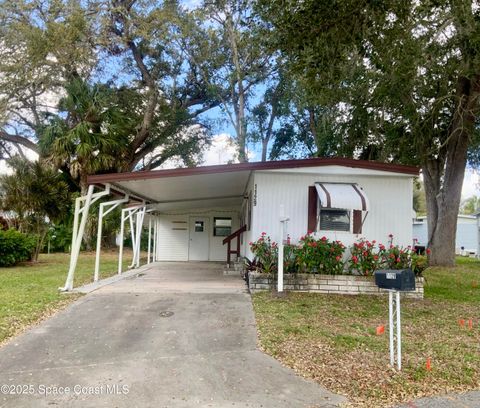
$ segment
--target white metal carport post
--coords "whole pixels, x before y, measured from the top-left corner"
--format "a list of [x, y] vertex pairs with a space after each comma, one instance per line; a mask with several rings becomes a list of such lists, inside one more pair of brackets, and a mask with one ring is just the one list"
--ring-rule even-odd
[[147, 210], [146, 209], [145, 213], [149, 213], [148, 220], [149, 220], [148, 225], [148, 232], [147, 251], [147, 262], [145, 263], [149, 264], [151, 262], [152, 254], [152, 222], [153, 214], [149, 214], [155, 210], [151, 208]]
[[136, 238], [135, 242], [136, 246], [136, 249], [134, 253], [134, 265], [137, 269], [140, 265], [140, 261], [141, 243], [141, 236], [143, 228], [143, 223], [146, 210], [146, 209], [145, 205], [137, 212], [136, 217], [137, 217], [136, 224]]
[[159, 224], [159, 220], [157, 216], [155, 216], [154, 220], [154, 224], [153, 243], [153, 261], [156, 262], [158, 258], [157, 249], [158, 248], [157, 241]]
[[[96, 257], [95, 261], [94, 282], [98, 281], [99, 277], [100, 260], [101, 244], [102, 232], [103, 220], [103, 216], [106, 216], [108, 214], [120, 205], [129, 201], [129, 196], [126, 194], [125, 198], [106, 202], [101, 203], [99, 208], [99, 212], [97, 232]], [[108, 206], [112, 206], [109, 209], [104, 212], [104, 208]]]
[[[88, 214], [91, 204], [92, 204], [102, 197], [110, 194], [110, 186], [108, 183], [105, 190], [94, 194], [94, 186], [90, 185], [88, 188], [87, 195], [76, 198], [75, 204], [74, 221], [72, 234], [71, 253], [69, 269], [64, 287], [59, 289], [63, 291], [69, 291], [73, 289], [74, 274], [78, 260], [82, 240], [86, 224], [88, 218]], [[80, 204], [85, 201], [83, 208]], [[82, 217], [79, 224], [80, 214]]]
[[158, 261], [158, 230], [160, 227], [160, 220], [158, 216], [156, 216], [155, 219], [155, 228], [153, 231], [153, 261], [156, 262]]
[[149, 264], [151, 259], [151, 246], [152, 232], [152, 218], [153, 217], [149, 216], [148, 231], [148, 240], [147, 259], [147, 264]]
[[118, 270], [118, 274], [122, 273], [123, 250], [124, 244], [124, 225], [126, 220], [130, 218], [131, 232], [133, 250], [135, 248], [133, 244], [134, 237], [133, 226], [132, 218], [134, 213], [142, 207], [140, 206], [136, 206], [134, 207], [126, 208], [122, 209], [121, 217], [120, 238], [119, 253]]

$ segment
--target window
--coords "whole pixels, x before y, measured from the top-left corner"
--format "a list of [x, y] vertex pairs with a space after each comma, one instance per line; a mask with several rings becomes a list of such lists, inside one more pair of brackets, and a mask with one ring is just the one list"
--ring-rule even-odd
[[354, 183], [346, 183], [316, 182], [314, 186], [308, 186], [308, 212], [307, 225], [308, 231], [336, 231], [349, 232], [357, 235], [362, 233], [362, 227], [369, 209], [369, 203], [368, 198], [362, 188]]
[[343, 209], [320, 208], [320, 226], [319, 230], [330, 231], [341, 231], [350, 232], [350, 211]]
[[228, 236], [231, 234], [232, 230], [232, 218], [216, 217], [214, 219], [214, 236], [218, 236], [223, 237]]
[[204, 230], [204, 221], [195, 221], [195, 232], [203, 232]]

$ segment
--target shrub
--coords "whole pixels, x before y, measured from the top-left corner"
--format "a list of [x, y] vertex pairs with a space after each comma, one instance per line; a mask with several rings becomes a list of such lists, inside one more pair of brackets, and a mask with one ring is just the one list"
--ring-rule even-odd
[[421, 276], [423, 272], [428, 266], [428, 259], [426, 256], [417, 254], [418, 253], [414, 252], [412, 253], [411, 262], [411, 268], [415, 275], [416, 276]]
[[36, 243], [36, 238], [19, 232], [10, 228], [8, 231], [0, 230], [0, 267], [12, 266], [22, 261], [30, 260], [35, 249]]
[[[349, 261], [349, 271], [354, 274], [369, 275], [373, 274], [378, 269], [404, 269], [411, 268], [416, 276], [420, 276], [428, 266], [428, 261], [427, 257], [417, 254], [414, 249], [410, 246], [406, 248], [397, 245], [393, 245], [393, 235], [390, 233], [388, 247], [382, 244], [378, 244], [378, 249], [375, 248], [375, 241], [370, 242], [365, 240], [360, 240], [354, 244], [351, 250], [351, 257]], [[426, 250], [427, 254], [431, 252], [429, 249]]]
[[288, 243], [284, 246], [284, 272], [287, 273], [294, 273], [298, 272], [299, 264], [298, 266], [297, 257], [298, 247], [295, 245]]
[[276, 243], [272, 241], [270, 237], [263, 232], [258, 240], [250, 243], [251, 250], [255, 257], [254, 261], [256, 264], [257, 269], [265, 273], [275, 273], [277, 268], [278, 256], [278, 247]]
[[309, 273], [334, 274], [342, 274], [344, 267], [343, 256], [345, 249], [344, 245], [339, 241], [329, 241], [325, 236], [318, 240], [308, 233], [306, 236], [301, 237], [296, 252], [296, 257], [299, 270]]
[[[291, 245], [288, 239], [284, 249], [284, 273], [291, 273], [301, 272], [308, 273], [331, 274], [331, 275], [348, 273], [358, 275], [369, 276], [379, 269], [402, 269], [411, 268], [416, 276], [421, 276], [422, 272], [428, 267], [428, 260], [426, 256], [419, 255], [410, 246], [406, 248], [393, 245], [393, 234], [389, 235], [388, 249], [384, 244], [376, 245], [376, 241], [370, 241], [361, 239], [350, 248], [350, 258], [344, 263], [345, 246], [339, 241], [329, 241], [326, 237], [316, 240], [312, 234], [308, 234], [300, 238], [298, 245]], [[277, 269], [278, 255], [278, 247], [265, 232], [256, 242], [250, 242], [251, 250], [255, 256], [254, 261], [248, 263], [247, 269], [256, 270], [267, 273], [275, 273]], [[427, 249], [427, 255], [431, 251]], [[344, 266], [348, 267], [346, 272]]]
[[401, 247], [390, 244], [388, 248], [382, 247], [380, 250], [380, 254], [382, 258], [382, 267], [385, 269], [405, 269], [410, 267], [411, 261], [411, 255], [412, 251], [410, 247], [406, 249]]
[[348, 262], [348, 269], [350, 273], [354, 274], [367, 276], [373, 274], [374, 271], [379, 268], [382, 259], [376, 250], [375, 247], [376, 240], [371, 242], [367, 240], [362, 239], [355, 243], [351, 249], [351, 256]]

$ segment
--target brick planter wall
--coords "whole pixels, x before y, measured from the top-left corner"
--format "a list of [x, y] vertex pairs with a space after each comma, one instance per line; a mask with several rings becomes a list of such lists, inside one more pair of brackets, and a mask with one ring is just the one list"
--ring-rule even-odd
[[[386, 293], [387, 291], [379, 288], [375, 285], [373, 276], [332, 275], [310, 274], [284, 274], [284, 289], [287, 291], [296, 291], [329, 294], [347, 294], [356, 295], [360, 294], [375, 295]], [[266, 274], [254, 272], [249, 272], [249, 289], [251, 293], [276, 288], [276, 279], [270, 274]], [[409, 298], [423, 299], [424, 293], [424, 277], [416, 278], [416, 290], [411, 292], [406, 292], [402, 295]]]

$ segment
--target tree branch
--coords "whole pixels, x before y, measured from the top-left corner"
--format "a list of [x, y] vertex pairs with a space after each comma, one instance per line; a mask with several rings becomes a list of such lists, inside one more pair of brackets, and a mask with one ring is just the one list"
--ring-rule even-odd
[[19, 135], [13, 135], [6, 132], [2, 130], [0, 130], [0, 139], [4, 140], [11, 143], [21, 145], [33, 151], [38, 154], [40, 153], [38, 145], [27, 138]]

